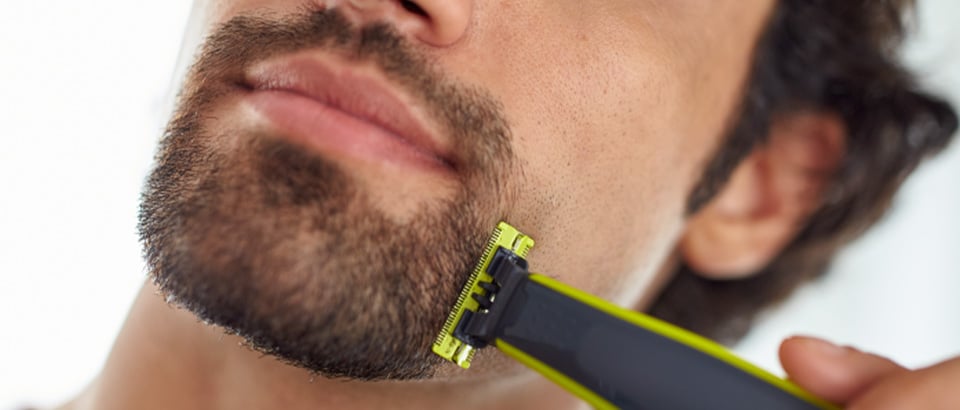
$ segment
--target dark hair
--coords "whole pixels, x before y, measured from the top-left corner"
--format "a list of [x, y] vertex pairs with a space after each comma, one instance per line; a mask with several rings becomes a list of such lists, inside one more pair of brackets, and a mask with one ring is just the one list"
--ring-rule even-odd
[[911, 10], [914, 2], [902, 0], [780, 0], [756, 49], [751, 74], [740, 109], [740, 118], [704, 171], [702, 179], [689, 197], [688, 211], [692, 213], [704, 206], [723, 186], [736, 166], [766, 138], [772, 117], [804, 109], [834, 113], [844, 120], [848, 135], [846, 156], [827, 190], [823, 202], [795, 239], [762, 271], [745, 279], [724, 281], [707, 279], [682, 264], [654, 305], [651, 314], [726, 343], [740, 338], [749, 328], [757, 311], [783, 299], [797, 286], [821, 274], [839, 248], [856, 237], [883, 215], [898, 187], [922, 159], [945, 148], [957, 126], [957, 115], [946, 102], [921, 91], [910, 73], [900, 65], [896, 53], [904, 38], [904, 15]]

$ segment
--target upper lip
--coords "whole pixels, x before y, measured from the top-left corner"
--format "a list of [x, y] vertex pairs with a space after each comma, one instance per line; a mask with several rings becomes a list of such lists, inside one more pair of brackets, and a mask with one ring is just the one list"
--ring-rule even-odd
[[254, 91], [283, 91], [302, 95], [386, 130], [416, 150], [435, 157], [448, 167], [455, 168], [456, 162], [448, 145], [441, 141], [436, 133], [431, 132], [426, 121], [421, 117], [423, 110], [418, 110], [412, 98], [390, 86], [384, 76], [371, 70], [356, 70], [348, 65], [341, 65], [311, 56], [300, 55], [282, 59], [270, 60], [255, 65], [245, 73], [244, 85]]

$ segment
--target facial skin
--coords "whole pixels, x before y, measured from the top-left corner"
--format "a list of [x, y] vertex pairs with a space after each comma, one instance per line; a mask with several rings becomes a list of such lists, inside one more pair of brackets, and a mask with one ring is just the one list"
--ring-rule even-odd
[[[155, 284], [170, 301], [191, 311], [170, 310], [146, 287], [97, 386], [111, 386], [141, 405], [147, 396], [169, 408], [284, 402], [288, 407], [349, 404], [353, 407], [398, 405], [388, 397], [401, 397], [411, 408], [469, 402], [488, 408], [563, 399], [549, 384], [487, 348], [466, 373], [433, 357], [428, 348], [495, 222], [505, 220], [538, 240], [529, 260], [533, 269], [622, 305], [643, 308], [674, 261], [676, 247], [687, 226], [685, 201], [734, 117], [755, 45], [774, 2], [767, 0], [703, 2], [608, 1], [589, 3], [569, 1], [478, 2], [443, 0], [417, 2], [414, 12], [395, 1], [292, 1], [240, 0], [203, 3], [203, 34], [211, 36], [188, 76], [144, 198], [141, 231]], [[348, 86], [317, 85], [327, 105], [317, 126], [309, 115], [286, 115], [305, 106], [296, 96], [268, 91], [291, 83], [322, 84], [323, 78], [289, 71], [304, 64]], [[234, 340], [323, 375], [371, 379], [434, 378], [416, 382], [303, 382], [310, 377], [297, 369], [235, 348]], [[155, 383], [136, 383], [122, 376], [132, 363], [158, 366]], [[390, 109], [372, 113], [366, 98], [342, 97], [345, 89], [353, 96], [371, 92]], [[179, 388], [206, 384], [218, 380], [198, 397]], [[413, 150], [398, 144], [391, 132], [422, 146]], [[239, 334], [225, 339], [206, 322]], [[384, 145], [343, 143], [346, 138], [378, 141]], [[97, 387], [89, 397], [112, 397]], [[379, 118], [356, 121], [343, 115]]]
[[[626, 305], [637, 305], [683, 229], [685, 199], [735, 109], [753, 47], [770, 2], [719, 4], [707, 10], [695, 3], [606, 2], [585, 13], [580, 2], [503, 4], [425, 1], [417, 13], [394, 2], [319, 3], [238, 1], [214, 3], [209, 12], [210, 36], [187, 80], [144, 199], [141, 229], [154, 279], [171, 300], [247, 339], [256, 348], [325, 375], [366, 378], [419, 378], [433, 375], [439, 362], [428, 349], [492, 226], [504, 219], [539, 240], [530, 261], [534, 268], [580, 288]], [[419, 128], [441, 159], [432, 154], [395, 157], [342, 141], [383, 130], [392, 131], [385, 139], [415, 139]], [[377, 108], [388, 124], [342, 129], [328, 124], [350, 123], [343, 115], [374, 115], [362, 108], [383, 98], [396, 98], [406, 109]], [[321, 108], [302, 103], [300, 94], [270, 90], [298, 86], [329, 97], [330, 119], [287, 113]], [[355, 87], [381, 87], [358, 101], [345, 96], [365, 93]], [[353, 84], [342, 89], [328, 85], [331, 81]]]

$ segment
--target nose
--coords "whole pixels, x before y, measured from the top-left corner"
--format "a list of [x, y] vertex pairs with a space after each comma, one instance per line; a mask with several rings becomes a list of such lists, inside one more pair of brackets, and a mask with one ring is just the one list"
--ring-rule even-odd
[[341, 2], [345, 13], [357, 23], [387, 22], [401, 32], [430, 45], [438, 47], [445, 47], [455, 44], [464, 37], [470, 23], [472, 10], [472, 0], [346, 0]]

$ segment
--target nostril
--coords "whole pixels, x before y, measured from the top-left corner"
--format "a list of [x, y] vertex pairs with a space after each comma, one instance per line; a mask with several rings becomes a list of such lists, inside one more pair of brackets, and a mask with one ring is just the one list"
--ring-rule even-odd
[[423, 17], [428, 17], [428, 14], [419, 5], [412, 1], [408, 0], [402, 0], [401, 5], [404, 9], [411, 13], [416, 14]]

